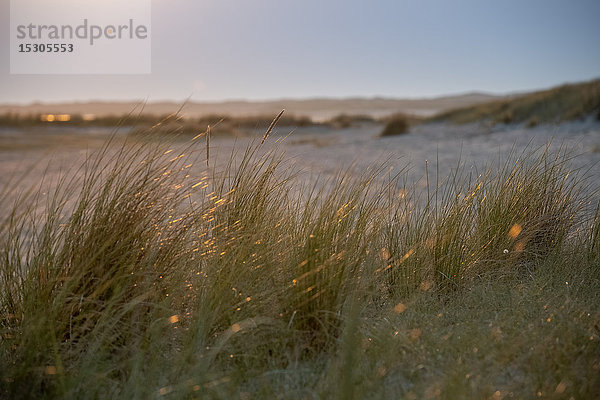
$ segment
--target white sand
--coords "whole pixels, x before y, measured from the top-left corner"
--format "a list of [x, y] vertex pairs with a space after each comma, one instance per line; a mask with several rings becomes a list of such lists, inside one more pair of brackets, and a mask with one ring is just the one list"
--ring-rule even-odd
[[[555, 126], [544, 125], [529, 129], [518, 126], [500, 126], [491, 128], [475, 124], [457, 126], [441, 124], [431, 124], [414, 127], [409, 134], [393, 137], [377, 138], [382, 126], [374, 125], [338, 130], [315, 127], [295, 129], [283, 143], [291, 168], [305, 172], [300, 176], [304, 179], [314, 179], [315, 175], [331, 175], [353, 164], [357, 174], [376, 163], [387, 160], [393, 172], [409, 165], [408, 183], [416, 182], [418, 186], [424, 187], [425, 160], [428, 160], [429, 180], [436, 183], [436, 171], [440, 171], [440, 180], [459, 164], [475, 172], [481, 172], [485, 166], [503, 160], [513, 147], [518, 153], [527, 147], [536, 148], [552, 141], [552, 148], [557, 149], [562, 145], [580, 155], [571, 161], [572, 168], [589, 169], [589, 189], [594, 190], [600, 186], [600, 123], [592, 120], [567, 123]], [[107, 132], [47, 132], [35, 134], [5, 129], [0, 131], [0, 184], [4, 187], [9, 184], [25, 189], [41, 181], [44, 176], [51, 181], [67, 171], [76, 168], [90, 151], [99, 147]], [[240, 153], [251, 139], [214, 138], [211, 143], [211, 162], [224, 162], [235, 147]], [[277, 141], [290, 133], [288, 128], [276, 128], [265, 147], [274, 146]], [[200, 161], [205, 153], [204, 142], [200, 141], [195, 147]], [[203, 163], [198, 163], [199, 175], [205, 167]], [[174, 147], [183, 147], [181, 142]]]

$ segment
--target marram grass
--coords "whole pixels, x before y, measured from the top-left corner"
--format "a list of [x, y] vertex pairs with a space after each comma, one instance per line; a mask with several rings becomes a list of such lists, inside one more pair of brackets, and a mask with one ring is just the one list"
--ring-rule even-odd
[[325, 182], [309, 184], [299, 178], [277, 146], [250, 145], [239, 158], [203, 170], [204, 158], [184, 155], [203, 145], [193, 140], [187, 149], [174, 151], [159, 143], [108, 145], [85, 161], [72, 178], [59, 180], [47, 196], [42, 188], [21, 193], [10, 187], [3, 189], [0, 246], [0, 394], [1, 398], [243, 398], [374, 398], [378, 399], [461, 398], [594, 398], [600, 394], [600, 218], [591, 203], [585, 175], [569, 170], [569, 155], [531, 148], [476, 176], [457, 170], [424, 200], [416, 190], [401, 184], [405, 176], [388, 177], [382, 164], [361, 173], [350, 169]]

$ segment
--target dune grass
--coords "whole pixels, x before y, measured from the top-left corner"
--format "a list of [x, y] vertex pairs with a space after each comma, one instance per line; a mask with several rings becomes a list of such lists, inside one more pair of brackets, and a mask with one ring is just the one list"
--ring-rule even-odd
[[430, 121], [447, 121], [460, 124], [472, 122], [487, 121], [496, 124], [525, 123], [528, 128], [544, 123], [555, 123], [584, 118], [591, 116], [598, 119], [600, 115], [600, 80], [597, 79], [589, 82], [564, 85], [547, 90], [530, 93], [505, 100], [499, 100], [468, 107], [447, 111], [430, 118]]
[[402, 115], [397, 115], [389, 119], [381, 133], [381, 137], [399, 135], [408, 133], [410, 126], [408, 121], [406, 117]]
[[18, 192], [18, 185], [5, 187], [0, 195], [4, 212], [0, 225], [0, 397], [17, 399], [24, 398], [342, 398], [594, 398], [600, 391], [600, 217], [581, 188], [589, 184], [584, 174], [569, 170], [569, 155], [544, 148], [517, 153], [476, 177], [456, 170], [446, 182], [424, 194], [404, 184], [404, 173], [389, 177], [384, 164], [362, 171], [341, 171], [335, 178], [310, 184], [300, 180], [277, 145], [253, 143], [226, 164], [197, 169], [205, 163], [201, 137], [178, 151], [157, 142], [109, 144], [52, 187]]

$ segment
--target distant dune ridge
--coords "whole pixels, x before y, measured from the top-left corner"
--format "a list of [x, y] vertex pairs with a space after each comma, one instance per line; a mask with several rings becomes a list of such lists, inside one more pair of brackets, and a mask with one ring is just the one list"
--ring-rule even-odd
[[485, 121], [494, 124], [526, 123], [529, 128], [541, 123], [555, 123], [574, 120], [594, 116], [600, 120], [600, 78], [587, 82], [561, 85], [553, 88], [524, 94], [508, 99], [500, 99], [458, 108], [441, 113], [430, 119], [436, 121], [463, 123]]
[[[243, 116], [266, 115], [275, 115], [285, 108], [288, 115], [307, 116], [316, 121], [324, 121], [340, 114], [361, 114], [379, 118], [400, 112], [422, 116], [430, 116], [436, 113], [456, 108], [469, 106], [492, 100], [497, 100], [505, 97], [481, 93], [470, 93], [461, 95], [422, 99], [364, 98], [347, 98], [343, 99], [327, 98], [303, 99], [287, 99], [264, 101], [245, 101], [241, 100], [217, 102], [187, 102], [182, 112], [189, 117], [196, 117], [211, 114]], [[9, 112], [21, 114], [59, 113], [72, 114], [95, 114], [96, 116], [121, 115], [140, 108], [142, 101], [113, 102], [109, 101], [92, 101], [88, 102], [58, 103], [54, 104], [36, 103], [28, 105], [0, 105], [0, 114], [5, 114]], [[171, 113], [181, 107], [181, 103], [174, 102], [150, 102], [144, 105], [144, 113], [158, 115]]]
[[167, 101], [163, 102], [123, 101], [100, 101], [61, 103], [35, 103], [27, 105], [0, 104], [0, 116], [38, 119], [37, 115], [81, 116], [82, 120], [121, 117], [130, 113], [137, 115], [142, 114], [147, 117], [168, 115], [179, 110], [179, 114], [186, 119], [195, 119], [210, 116], [232, 117], [240, 119], [261, 117], [269, 120], [285, 108], [287, 118], [304, 123], [321, 123], [327, 121], [344, 125], [345, 121], [359, 116], [384, 121], [396, 115], [401, 115], [418, 120], [462, 123], [485, 121], [493, 124], [524, 123], [531, 127], [541, 123], [550, 123], [573, 120], [595, 115], [600, 119], [600, 78], [586, 82], [562, 85], [548, 89], [509, 95], [495, 95], [478, 92], [433, 98], [411, 99], [399, 99], [378, 97], [368, 98], [335, 98], [285, 99], [262, 101], [237, 100], [218, 102], [185, 102]]

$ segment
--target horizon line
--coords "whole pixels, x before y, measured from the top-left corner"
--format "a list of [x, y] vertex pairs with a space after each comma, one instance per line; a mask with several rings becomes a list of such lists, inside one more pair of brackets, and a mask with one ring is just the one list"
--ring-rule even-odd
[[297, 101], [295, 102], [312, 101], [378, 100], [401, 101], [423, 101], [466, 96], [473, 95], [480, 95], [494, 97], [508, 97], [535, 92], [548, 90], [567, 85], [589, 83], [600, 79], [600, 77], [579, 81], [566, 81], [562, 83], [546, 87], [502, 92], [495, 92], [475, 89], [451, 93], [427, 96], [412, 96], [400, 97], [385, 95], [351, 95], [347, 96], [325, 95], [290, 97], [256, 98], [229, 98], [213, 100], [193, 100], [191, 95], [185, 98], [177, 99], [172, 98], [166, 99], [158, 99], [152, 100], [140, 98], [120, 99], [100, 99], [96, 98], [86, 99], [78, 99], [55, 101], [50, 101], [34, 100], [26, 102], [0, 103], [2, 107], [14, 106], [21, 107], [41, 105], [87, 104], [94, 103], [119, 104], [119, 103], [154, 104], [166, 103], [181, 104], [216, 104], [239, 103], [269, 103], [285, 101]]

